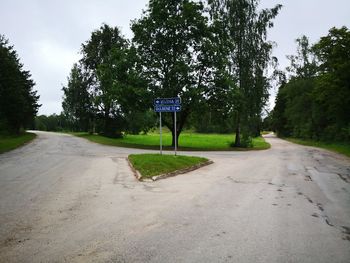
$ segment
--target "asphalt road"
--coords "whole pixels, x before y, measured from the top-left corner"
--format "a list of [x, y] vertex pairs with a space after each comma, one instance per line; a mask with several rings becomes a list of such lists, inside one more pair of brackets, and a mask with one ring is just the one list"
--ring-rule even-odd
[[146, 151], [98, 145], [69, 135], [38, 132], [38, 138], [28, 145], [0, 156], [0, 262], [269, 262], [350, 262], [350, 159], [327, 151], [293, 144], [270, 136], [268, 140], [273, 147], [266, 151], [189, 153], [184, 154], [205, 156], [213, 160], [214, 164], [186, 174], [151, 183], [143, 183], [136, 181], [125, 159], [128, 153]]

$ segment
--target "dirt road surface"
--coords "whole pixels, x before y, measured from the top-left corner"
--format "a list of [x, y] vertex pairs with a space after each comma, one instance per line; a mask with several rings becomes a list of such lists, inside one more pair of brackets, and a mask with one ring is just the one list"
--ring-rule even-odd
[[69, 135], [37, 132], [38, 136], [32, 143], [13, 151], [0, 155], [0, 262], [269, 262], [350, 262], [350, 159], [324, 150], [292, 144], [271, 136], [267, 139], [273, 147], [266, 151], [186, 153], [181, 154], [205, 156], [213, 160], [214, 164], [186, 174], [154, 182], [138, 182], [133, 175], [125, 159], [129, 153], [146, 151], [98, 145]]

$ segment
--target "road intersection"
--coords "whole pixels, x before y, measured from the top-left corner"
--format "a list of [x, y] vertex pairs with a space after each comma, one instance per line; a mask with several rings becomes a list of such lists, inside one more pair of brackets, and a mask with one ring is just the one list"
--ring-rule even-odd
[[180, 152], [179, 154], [203, 156], [213, 160], [214, 164], [186, 174], [153, 182], [140, 182], [136, 180], [126, 161], [127, 154], [152, 151], [105, 146], [89, 142], [83, 139], [64, 134], [37, 132], [38, 136], [32, 143], [10, 152], [0, 155], [0, 262], [312, 262], [350, 262], [350, 160], [346, 157], [320, 149], [292, 144], [271, 135], [266, 138], [272, 145], [271, 149], [262, 151], [234, 152]]

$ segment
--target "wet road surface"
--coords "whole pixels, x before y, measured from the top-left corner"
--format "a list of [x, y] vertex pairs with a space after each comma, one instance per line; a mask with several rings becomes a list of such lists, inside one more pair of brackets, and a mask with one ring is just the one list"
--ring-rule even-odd
[[271, 136], [266, 138], [272, 145], [271, 149], [263, 151], [235, 152], [187, 152], [182, 154], [204, 156], [213, 160], [214, 164], [186, 174], [154, 182], [137, 182], [125, 159], [131, 153], [147, 151], [98, 145], [77, 137], [61, 134], [38, 132], [38, 137], [32, 143], [13, 151], [0, 155], [0, 262], [312, 262], [350, 262], [350, 159], [328, 151], [293, 144]]

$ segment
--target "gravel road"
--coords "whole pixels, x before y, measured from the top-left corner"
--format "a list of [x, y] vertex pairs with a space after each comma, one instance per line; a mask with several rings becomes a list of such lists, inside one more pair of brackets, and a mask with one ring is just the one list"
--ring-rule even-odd
[[125, 158], [131, 153], [147, 151], [98, 145], [70, 135], [42, 132], [37, 132], [38, 136], [32, 143], [10, 152], [0, 155], [0, 262], [251, 262], [350, 262], [350, 159], [328, 151], [297, 145], [278, 139], [271, 135], [266, 138], [272, 145], [271, 149], [263, 151], [235, 152], [187, 152], [182, 154], [204, 156], [213, 160], [214, 164], [186, 174], [154, 182], [138, 182], [133, 175]]

